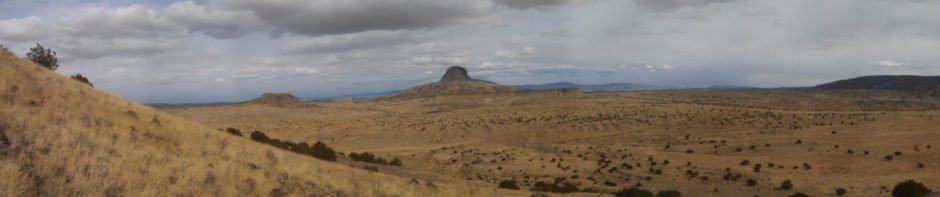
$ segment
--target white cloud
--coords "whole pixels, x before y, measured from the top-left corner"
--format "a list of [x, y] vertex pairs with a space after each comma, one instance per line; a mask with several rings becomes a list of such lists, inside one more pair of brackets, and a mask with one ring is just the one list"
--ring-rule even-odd
[[47, 35], [48, 32], [42, 30], [43, 19], [37, 16], [28, 16], [30, 17], [7, 19], [0, 20], [0, 40], [4, 40], [16, 42], [23, 42], [40, 39]]
[[886, 67], [901, 67], [903, 64], [893, 61], [889, 60], [882, 60], [874, 62], [874, 64], [879, 66]]

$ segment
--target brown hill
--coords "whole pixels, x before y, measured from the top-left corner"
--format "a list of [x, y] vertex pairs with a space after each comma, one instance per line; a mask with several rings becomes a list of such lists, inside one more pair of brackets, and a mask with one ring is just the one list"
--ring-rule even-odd
[[393, 94], [388, 98], [412, 98], [439, 95], [471, 94], [494, 93], [520, 92], [524, 89], [513, 86], [503, 86], [493, 82], [482, 80], [476, 80], [471, 78], [468, 74], [465, 68], [457, 66], [451, 66], [443, 76], [440, 81], [413, 87]]
[[324, 161], [255, 142], [247, 138], [227, 134], [194, 122], [113, 96], [48, 70], [0, 49], [0, 136], [9, 140], [0, 140], [0, 196], [467, 196], [500, 196], [495, 189], [483, 189], [467, 184], [430, 183], [353, 168], [346, 165]]
[[252, 100], [248, 102], [252, 104], [257, 104], [268, 105], [276, 107], [297, 107], [304, 106], [304, 103], [294, 96], [288, 93], [264, 93], [263, 95]]

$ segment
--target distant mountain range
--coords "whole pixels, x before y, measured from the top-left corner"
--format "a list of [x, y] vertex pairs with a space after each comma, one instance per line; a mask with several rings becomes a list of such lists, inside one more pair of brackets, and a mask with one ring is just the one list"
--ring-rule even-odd
[[[876, 75], [874, 76], [865, 76], [831, 82], [811, 87], [810, 88], [826, 90], [886, 90], [920, 92], [940, 96], [940, 76], [889, 75]], [[554, 82], [556, 83], [536, 84], [514, 86], [528, 90], [541, 90], [567, 88], [578, 88], [585, 92], [620, 91], [655, 90], [682, 89], [689, 87], [680, 87], [662, 86], [634, 83], [581, 84], [570, 82]], [[346, 99], [365, 99], [386, 97], [402, 91], [400, 90], [391, 90], [389, 91], [363, 93], [346, 95], [302, 98], [305, 101], [326, 101]], [[190, 103], [178, 104], [156, 103], [147, 104], [150, 106], [160, 108], [183, 107], [214, 105], [223, 105], [235, 103], [236, 102], [218, 102], [214, 103]], [[463, 71], [453, 75], [445, 75], [441, 81], [459, 81], [470, 80], [469, 76]], [[720, 90], [741, 89], [753, 89], [756, 87], [738, 86], [711, 86], [702, 89]]]
[[882, 90], [909, 91], [936, 92], [940, 92], [940, 76], [925, 76], [903, 75], [878, 75], [874, 76], [865, 76], [828, 83], [815, 86], [814, 88], [833, 90], [859, 89]]
[[530, 90], [543, 90], [548, 89], [571, 88], [578, 88], [585, 92], [610, 91], [625, 91], [648, 90], [676, 89], [675, 87], [661, 86], [650, 85], [646, 84], [628, 83], [619, 83], [597, 84], [580, 84], [569, 82], [557, 82], [553, 83], [530, 85], [524, 85], [518, 86], [525, 89]]

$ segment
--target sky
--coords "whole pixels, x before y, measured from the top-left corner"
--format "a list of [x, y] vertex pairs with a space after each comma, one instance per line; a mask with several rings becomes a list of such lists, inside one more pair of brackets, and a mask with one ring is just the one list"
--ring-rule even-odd
[[864, 75], [940, 75], [940, 0], [515, 0], [79, 0], [0, 0], [0, 44], [21, 55], [37, 43], [57, 51], [62, 75], [81, 73], [100, 89], [141, 103], [175, 103], [245, 101], [267, 92], [288, 92], [303, 98], [323, 97], [394, 90], [436, 81], [449, 66], [466, 66], [472, 77], [512, 85], [558, 82], [597, 83], [623, 82], [686, 87], [724, 86], [783, 87], [807, 86]]

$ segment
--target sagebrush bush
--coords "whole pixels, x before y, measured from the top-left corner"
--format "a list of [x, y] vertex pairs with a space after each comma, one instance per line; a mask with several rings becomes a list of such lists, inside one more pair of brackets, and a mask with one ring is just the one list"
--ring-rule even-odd
[[505, 180], [500, 182], [498, 187], [501, 188], [508, 189], [519, 190], [520, 189], [514, 180]]
[[400, 158], [396, 157], [392, 159], [389, 163], [391, 165], [399, 166], [403, 166], [402, 160]]
[[841, 188], [837, 188], [836, 191], [836, 195], [840, 196], [844, 196], [847, 192], [847, 190], [843, 188], [839, 187]]
[[11, 143], [9, 139], [6, 135], [4, 129], [1, 124], [0, 127], [0, 146], [7, 146], [11, 144]]
[[243, 136], [240, 130], [230, 127], [228, 128], [226, 128], [225, 131], [230, 134], [238, 136]]
[[93, 87], [95, 86], [89, 81], [89, 79], [84, 76], [80, 74], [76, 74], [70, 77], [71, 78], [78, 81]]
[[788, 180], [784, 180], [783, 183], [780, 184], [780, 189], [783, 189], [788, 190], [793, 189], [793, 182], [790, 182], [790, 179], [786, 179]]
[[895, 186], [892, 191], [892, 196], [897, 197], [924, 197], [932, 191], [921, 183], [917, 182], [913, 180], [909, 180], [900, 183]]
[[268, 143], [272, 140], [262, 132], [258, 131], [255, 131], [250, 134], [250, 139], [251, 139], [258, 142], [264, 143]]
[[550, 192], [559, 193], [571, 193], [580, 191], [577, 185], [569, 182], [558, 179], [556, 179], [554, 183], [548, 183], [540, 181], [535, 183], [531, 190], [534, 191]]
[[648, 190], [642, 189], [635, 187], [629, 187], [631, 188], [626, 188], [621, 190], [616, 193], [615, 194], [616, 197], [654, 197], [653, 193]]
[[789, 196], [790, 197], [809, 197], [808, 195], [802, 192], [798, 192], [796, 193], [795, 193]]
[[311, 152], [312, 156], [313, 156], [320, 159], [330, 161], [336, 161], [336, 152], [325, 144], [319, 141], [318, 140], [311, 148]]
[[662, 190], [658, 192], [657, 191], [656, 197], [681, 197], [681, 193], [676, 190]]

